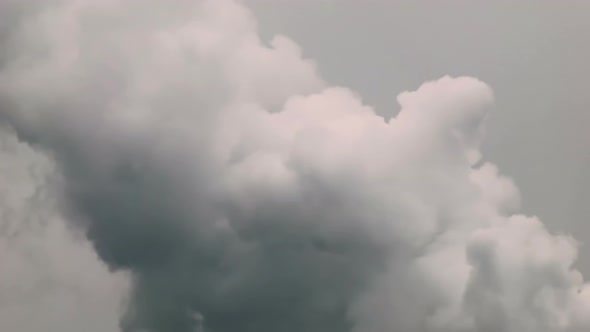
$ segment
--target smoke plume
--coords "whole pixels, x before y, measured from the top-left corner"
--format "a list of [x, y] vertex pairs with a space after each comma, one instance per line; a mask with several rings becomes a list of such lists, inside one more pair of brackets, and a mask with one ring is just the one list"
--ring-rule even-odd
[[[76, 255], [85, 273], [87, 295], [100, 298], [122, 287], [121, 272], [128, 276], [131, 288], [119, 324], [120, 331], [305, 332], [469, 332], [586, 331], [590, 326], [590, 289], [572, 266], [577, 256], [576, 242], [569, 236], [550, 234], [537, 218], [519, 214], [519, 194], [513, 183], [480, 155], [485, 120], [493, 102], [493, 91], [484, 83], [472, 77], [444, 77], [397, 96], [400, 110], [396, 118], [384, 119], [351, 90], [324, 82], [312, 61], [305, 58], [297, 44], [283, 36], [261, 41], [254, 17], [242, 4], [224, 0], [192, 1], [53, 0], [27, 1], [0, 2], [0, 118], [5, 139], [56, 170], [52, 186], [22, 175], [20, 184], [2, 184], [10, 194], [1, 197], [2, 227], [10, 221], [22, 226], [28, 216], [10, 216], [9, 196], [26, 205], [16, 210], [37, 212], [47, 228], [83, 234], [108, 272], [83, 243], [72, 240], [72, 249], [51, 251], [59, 261]], [[52, 190], [50, 205], [61, 221], [52, 221], [43, 202], [13, 191], [33, 184]], [[2, 164], [24, 157], [2, 152]], [[0, 246], [12, 245], [3, 232]], [[93, 291], [92, 284], [105, 288]]]

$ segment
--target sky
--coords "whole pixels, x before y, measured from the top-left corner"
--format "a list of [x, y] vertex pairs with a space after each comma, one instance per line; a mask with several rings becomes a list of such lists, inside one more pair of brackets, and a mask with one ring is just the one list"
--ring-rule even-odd
[[165, 1], [8, 0], [0, 3], [0, 330], [23, 332], [47, 331], [166, 332], [271, 332], [579, 332], [590, 328], [590, 253], [584, 243], [590, 239], [587, 174], [590, 155], [585, 151], [588, 96], [583, 90], [590, 52], [585, 36], [590, 27], [587, 2], [525, 1], [353, 1], [179, 0], [176, 7]]

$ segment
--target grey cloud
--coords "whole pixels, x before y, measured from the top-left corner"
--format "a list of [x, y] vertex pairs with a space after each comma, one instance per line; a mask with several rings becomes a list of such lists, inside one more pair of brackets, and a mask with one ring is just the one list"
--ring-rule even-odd
[[3, 126], [0, 130], [0, 234], [0, 259], [2, 266], [0, 281], [0, 328], [4, 330], [31, 332], [44, 330], [72, 332], [81, 330], [90, 331], [116, 331], [126, 293], [129, 288], [126, 276], [110, 273], [88, 244], [70, 230], [59, 211], [59, 199], [54, 190], [59, 183], [52, 160], [16, 138], [13, 131]]
[[281, 35], [267, 42], [258, 37], [255, 20], [247, 9], [231, 1], [182, 2], [183, 6], [170, 8], [164, 2], [150, 1], [150, 5], [112, 0], [103, 2], [58, 1], [47, 9], [22, 16], [7, 45], [10, 51], [2, 58], [0, 82], [3, 121], [13, 127], [22, 139], [47, 151], [54, 158], [63, 179], [69, 225], [83, 231], [98, 255], [113, 270], [128, 271], [133, 284], [129, 305], [119, 324], [123, 331], [189, 331], [203, 328], [210, 332], [251, 331], [576, 331], [587, 326], [584, 314], [590, 309], [589, 292], [579, 273], [571, 268], [577, 250], [574, 241], [548, 233], [537, 219], [518, 215], [519, 195], [513, 183], [480, 157], [484, 123], [493, 100], [492, 88], [472, 77], [444, 77], [398, 96], [401, 112], [390, 120], [382, 118], [350, 89], [328, 86], [318, 74], [313, 62], [302, 57], [298, 45]]

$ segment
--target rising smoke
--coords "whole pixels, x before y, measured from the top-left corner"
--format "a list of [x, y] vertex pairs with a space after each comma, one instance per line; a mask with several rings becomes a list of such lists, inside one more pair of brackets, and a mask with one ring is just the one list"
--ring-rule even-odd
[[[123, 332], [185, 332], [199, 330], [211, 332], [470, 332], [585, 331], [590, 325], [590, 290], [572, 266], [578, 252], [572, 238], [550, 234], [538, 219], [518, 214], [520, 196], [513, 184], [480, 156], [479, 145], [484, 135], [483, 124], [494, 98], [489, 86], [471, 77], [444, 77], [397, 96], [401, 112], [389, 121], [379, 116], [352, 91], [326, 83], [295, 43], [282, 35], [265, 42], [257, 35], [255, 18], [241, 4], [229, 1], [121, 1], [50, 0], [25, 2], [7, 1], [0, 3], [0, 39], [0, 118], [8, 141], [56, 168], [60, 184], [52, 186], [61, 215], [74, 232], [82, 232], [112, 274], [96, 267], [102, 279], [120, 278], [116, 271], [126, 272], [131, 283], [127, 307], [119, 322]], [[38, 201], [23, 198], [27, 209], [42, 209]], [[4, 217], [6, 206], [1, 204], [4, 220], [25, 220], [23, 216]], [[2, 154], [3, 163], [19, 157], [12, 154]]]

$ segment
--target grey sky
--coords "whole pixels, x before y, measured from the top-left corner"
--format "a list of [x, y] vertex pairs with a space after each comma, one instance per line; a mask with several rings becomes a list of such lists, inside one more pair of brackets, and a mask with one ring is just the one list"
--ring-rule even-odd
[[[575, 234], [577, 241], [587, 242], [590, 237], [590, 205], [586, 202], [590, 194], [590, 151], [587, 147], [590, 137], [587, 129], [590, 124], [588, 82], [590, 75], [590, 2], [582, 1], [279, 1], [256, 0], [247, 2], [257, 15], [262, 33], [267, 36], [278, 32], [290, 36], [301, 45], [305, 55], [316, 60], [320, 71], [330, 82], [350, 87], [358, 91], [367, 103], [375, 106], [380, 113], [387, 115], [394, 113], [398, 107], [394, 99], [399, 92], [417, 87], [423, 81], [446, 75], [472, 75], [490, 84], [496, 95], [496, 110], [491, 115], [484, 149], [486, 159], [498, 164], [503, 173], [512, 177], [522, 192], [525, 211], [540, 216], [551, 229]], [[590, 245], [581, 247], [580, 265], [586, 273], [590, 272]]]

